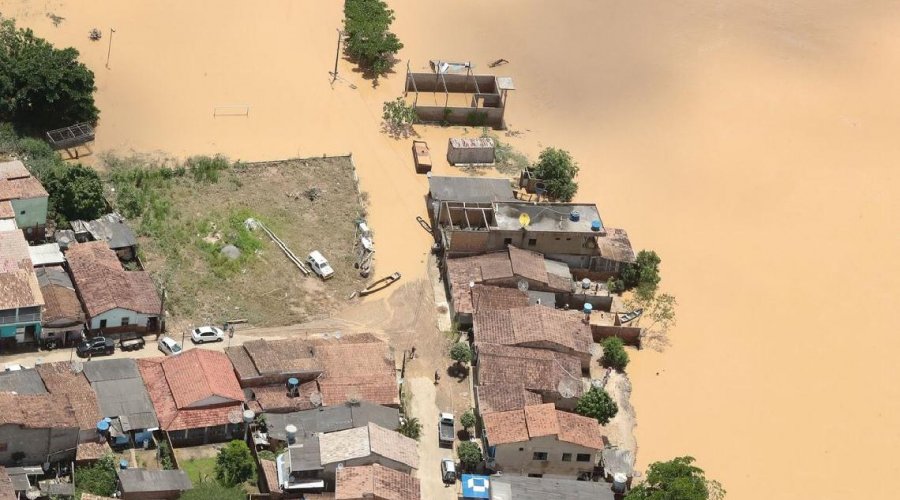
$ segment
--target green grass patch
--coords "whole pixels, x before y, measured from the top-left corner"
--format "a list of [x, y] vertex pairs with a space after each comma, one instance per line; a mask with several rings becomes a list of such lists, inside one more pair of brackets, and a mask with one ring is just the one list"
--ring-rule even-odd
[[199, 484], [201, 480], [206, 481], [215, 480], [215, 473], [216, 457], [209, 457], [207, 458], [195, 458], [184, 461], [180, 464], [182, 470], [187, 473], [193, 484]]

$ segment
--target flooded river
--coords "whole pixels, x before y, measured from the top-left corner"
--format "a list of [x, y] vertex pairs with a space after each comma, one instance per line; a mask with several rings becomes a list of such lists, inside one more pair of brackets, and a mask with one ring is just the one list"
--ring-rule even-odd
[[[627, 228], [636, 247], [654, 249], [663, 257], [663, 288], [679, 297], [679, 321], [664, 352], [644, 351], [631, 355], [640, 465], [689, 453], [737, 499], [893, 498], [900, 489], [896, 452], [900, 447], [900, 387], [898, 380], [900, 265], [900, 179], [900, 96], [894, 84], [900, 68], [900, 10], [894, 1], [675, 1], [393, 0], [396, 31], [405, 45], [397, 71], [374, 88], [344, 61], [336, 85], [329, 84], [341, 14], [338, 2], [289, 1], [249, 2], [0, 0], [0, 12], [15, 17], [55, 43], [76, 45], [96, 73], [102, 118], [95, 150], [162, 152], [178, 156], [220, 152], [244, 161], [353, 152], [364, 190], [369, 193], [380, 271], [420, 276], [429, 238], [413, 219], [424, 212], [425, 179], [413, 173], [408, 141], [393, 141], [378, 131], [382, 102], [401, 93], [406, 61], [420, 69], [432, 58], [470, 60], [483, 72], [495, 58], [510, 60], [499, 71], [516, 79], [507, 114], [515, 145], [532, 155], [548, 144], [569, 149], [582, 165], [578, 199], [597, 202], [608, 225]], [[447, 138], [460, 130], [421, 130], [440, 159]], [[105, 30], [103, 40], [91, 43], [86, 36], [94, 26]], [[66, 18], [56, 28], [45, 14], [49, 11]]]

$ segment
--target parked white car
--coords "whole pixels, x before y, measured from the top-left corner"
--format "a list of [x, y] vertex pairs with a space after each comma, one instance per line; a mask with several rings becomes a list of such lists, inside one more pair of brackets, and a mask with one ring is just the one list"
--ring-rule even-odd
[[194, 343], [197, 344], [209, 342], [220, 342], [224, 340], [225, 334], [223, 330], [213, 326], [201, 326], [191, 331], [191, 338]]
[[334, 274], [333, 269], [323, 255], [318, 251], [312, 251], [307, 258], [307, 262], [313, 271], [324, 280], [331, 278]]
[[159, 339], [158, 344], [159, 350], [166, 355], [178, 355], [183, 351], [182, 346], [173, 339], [167, 336], [164, 336]]
[[441, 471], [442, 481], [446, 484], [452, 484], [456, 482], [457, 478], [457, 474], [455, 464], [453, 460], [449, 458], [445, 458], [441, 460]]

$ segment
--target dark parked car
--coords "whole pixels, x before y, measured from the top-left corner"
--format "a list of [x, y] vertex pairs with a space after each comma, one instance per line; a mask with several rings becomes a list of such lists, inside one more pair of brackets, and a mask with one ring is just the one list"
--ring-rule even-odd
[[94, 338], [84, 340], [76, 346], [76, 351], [79, 357], [86, 357], [96, 355], [109, 355], [114, 353], [115, 349], [115, 345], [113, 341], [104, 337], [96, 337]]

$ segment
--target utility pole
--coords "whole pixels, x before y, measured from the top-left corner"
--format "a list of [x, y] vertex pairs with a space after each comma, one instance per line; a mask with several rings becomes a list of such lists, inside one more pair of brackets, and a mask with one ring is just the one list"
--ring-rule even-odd
[[333, 78], [332, 81], [332, 85], [336, 81], [338, 74], [338, 65], [341, 46], [341, 43], [343, 39], [344, 34], [342, 30], [337, 29], [338, 37], [337, 41], [337, 45], [335, 59], [334, 70], [332, 74]]
[[111, 46], [113, 35], [116, 31], [114, 29], [110, 28], [110, 34], [108, 48], [108, 52], [106, 64], [106, 68], [109, 69], [109, 63], [111, 51]]

